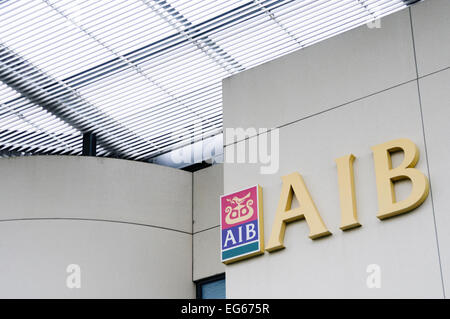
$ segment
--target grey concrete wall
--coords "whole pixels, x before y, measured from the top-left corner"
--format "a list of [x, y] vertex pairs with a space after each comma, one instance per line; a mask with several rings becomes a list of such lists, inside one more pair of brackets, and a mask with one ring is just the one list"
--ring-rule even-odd
[[223, 193], [223, 164], [218, 164], [198, 171], [193, 173], [193, 227], [194, 231], [193, 236], [193, 248], [194, 264], [193, 279], [197, 280], [201, 279], [225, 272], [225, 268], [220, 259], [220, 242], [219, 215], [220, 207], [219, 198]]
[[[2, 180], [0, 190], [0, 298], [162, 298], [191, 298], [196, 295], [192, 279], [192, 173], [160, 166], [130, 161], [90, 157], [36, 156], [0, 160], [0, 174]], [[81, 288], [67, 289], [66, 279], [69, 274], [65, 271], [69, 264], [78, 264], [81, 268]]]
[[[224, 80], [224, 128], [280, 128], [280, 168], [276, 174], [261, 175], [258, 164], [224, 164], [224, 194], [259, 183], [263, 187], [264, 221], [267, 242], [281, 190], [281, 176], [297, 171], [301, 174], [332, 236], [313, 241], [309, 239], [305, 220], [287, 225], [285, 240], [286, 249], [226, 266], [227, 297], [345, 298], [395, 298], [443, 298], [450, 288], [449, 219], [450, 195], [447, 184], [450, 177], [446, 164], [450, 161], [449, 143], [450, 87], [450, 2], [446, 0], [429, 0], [382, 19], [380, 29], [363, 26]], [[426, 201], [412, 212], [383, 221], [377, 220], [377, 198], [371, 146], [403, 137], [413, 140], [420, 148], [420, 159], [417, 168], [430, 177], [432, 191]], [[345, 232], [340, 230], [340, 211], [335, 159], [350, 153], [355, 154], [355, 178], [358, 213], [362, 227]], [[381, 288], [367, 288], [367, 267], [370, 263], [381, 266]], [[400, 199], [408, 195], [410, 188], [409, 183], [401, 183], [395, 187]]]

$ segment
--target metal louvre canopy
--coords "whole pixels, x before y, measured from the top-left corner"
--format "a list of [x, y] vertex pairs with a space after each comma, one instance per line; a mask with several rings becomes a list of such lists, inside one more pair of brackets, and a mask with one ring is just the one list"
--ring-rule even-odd
[[255, 0], [251, 1], [173, 0], [9, 0], [0, 2], [0, 156], [43, 154], [61, 154], [82, 155], [82, 132], [94, 132], [98, 142], [97, 155], [147, 161], [171, 151], [222, 133], [222, 101], [221, 82], [224, 78], [399, 10], [416, 1], [394, 0]]

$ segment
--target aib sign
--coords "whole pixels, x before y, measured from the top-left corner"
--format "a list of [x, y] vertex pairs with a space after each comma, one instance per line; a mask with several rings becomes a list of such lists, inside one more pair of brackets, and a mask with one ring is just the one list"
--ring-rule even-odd
[[[383, 220], [409, 212], [422, 204], [429, 194], [429, 182], [425, 174], [415, 167], [419, 159], [419, 148], [410, 139], [401, 138], [376, 145], [372, 147], [375, 173], [375, 179], [378, 198], [378, 211], [376, 217]], [[221, 197], [221, 244], [222, 262], [228, 263], [263, 253], [264, 249], [262, 213], [262, 189], [259, 185], [227, 195]], [[309, 227], [309, 237], [313, 240], [332, 234], [322, 218], [300, 173], [294, 172], [282, 177], [282, 181], [280, 197], [273, 221], [272, 230], [265, 248], [270, 253], [285, 248], [284, 241], [286, 225], [292, 222], [304, 219]], [[361, 225], [358, 217], [353, 164], [356, 158], [352, 153], [335, 159], [341, 212], [341, 224], [339, 228], [345, 232]], [[402, 180], [410, 180], [411, 190], [409, 196], [400, 200], [396, 199], [395, 183]], [[403, 162], [394, 167], [390, 155], [395, 152], [403, 152]], [[300, 205], [296, 207], [291, 207], [294, 196]]]
[[264, 251], [262, 208], [262, 189], [259, 185], [230, 194], [221, 196], [221, 234], [222, 262], [229, 263], [265, 252]]

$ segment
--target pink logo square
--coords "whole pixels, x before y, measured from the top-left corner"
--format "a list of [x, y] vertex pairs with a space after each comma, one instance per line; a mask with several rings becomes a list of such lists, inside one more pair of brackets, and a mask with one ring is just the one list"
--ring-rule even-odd
[[258, 185], [250, 188], [237, 192], [227, 195], [221, 196], [221, 210], [222, 230], [226, 229], [256, 220], [258, 219]]

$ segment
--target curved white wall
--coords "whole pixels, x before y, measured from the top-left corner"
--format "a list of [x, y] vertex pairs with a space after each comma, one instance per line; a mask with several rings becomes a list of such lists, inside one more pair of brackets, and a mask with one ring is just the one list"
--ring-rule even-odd
[[[67, 298], [77, 297], [84, 298], [194, 298], [194, 286], [192, 282], [192, 173], [160, 166], [130, 161], [90, 157], [47, 156], [0, 159], [0, 174], [2, 181], [0, 188], [0, 298], [44, 297]], [[81, 289], [66, 287], [66, 267], [70, 264], [78, 264], [81, 268]]]

